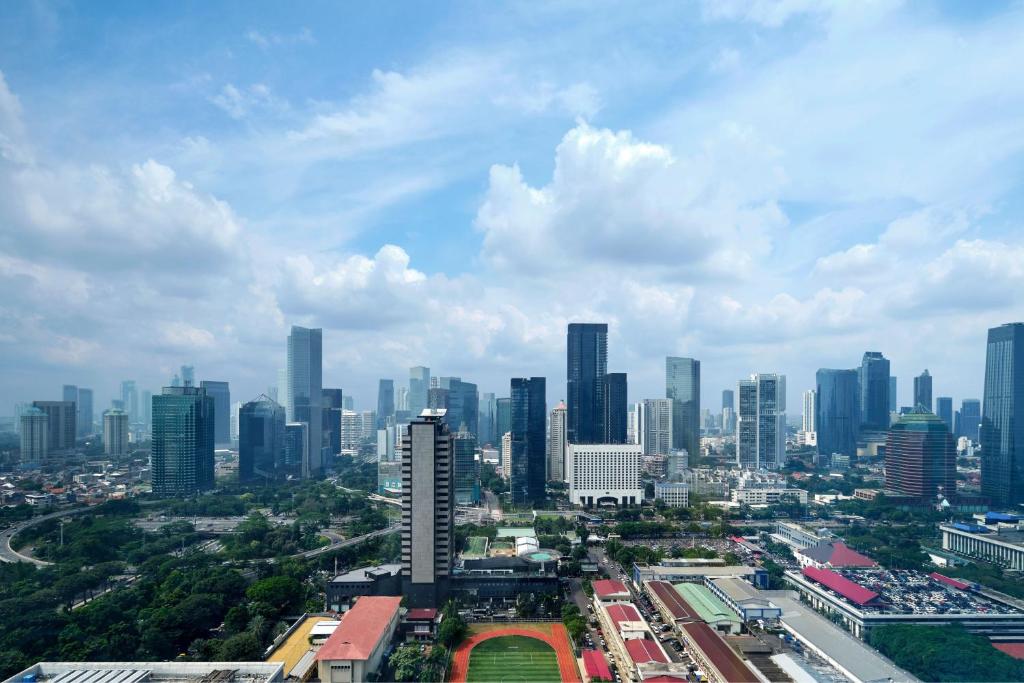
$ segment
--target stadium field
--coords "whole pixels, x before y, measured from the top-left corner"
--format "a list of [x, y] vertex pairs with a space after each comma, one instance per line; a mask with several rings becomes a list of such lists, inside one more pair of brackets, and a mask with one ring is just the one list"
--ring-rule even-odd
[[492, 638], [480, 643], [471, 651], [467, 681], [471, 683], [559, 683], [561, 679], [556, 653], [548, 644], [536, 638], [515, 635]]

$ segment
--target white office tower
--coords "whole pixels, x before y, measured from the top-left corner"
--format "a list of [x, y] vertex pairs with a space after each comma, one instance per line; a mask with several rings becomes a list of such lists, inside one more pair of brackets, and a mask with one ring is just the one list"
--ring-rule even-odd
[[814, 389], [804, 391], [803, 396], [802, 427], [798, 435], [798, 444], [806, 446], [817, 446], [816, 427], [817, 391]]
[[129, 426], [129, 415], [125, 411], [113, 409], [105, 411], [103, 415], [103, 437], [104, 451], [106, 455], [119, 458], [127, 455], [129, 440], [128, 436]]
[[324, 461], [322, 418], [322, 330], [293, 326], [287, 341], [287, 394], [286, 414], [289, 422], [306, 422], [309, 426], [308, 436], [309, 442], [305, 453], [306, 461], [302, 463], [301, 473], [303, 478], [317, 476], [322, 472]]
[[673, 422], [672, 399], [645, 399], [638, 404], [640, 444], [644, 455], [668, 455], [672, 449], [672, 434]]
[[562, 482], [566, 480], [565, 466], [566, 444], [566, 428], [567, 406], [563, 400], [550, 413], [549, 444], [548, 480]]
[[585, 507], [592, 507], [603, 502], [614, 502], [619, 505], [639, 505], [643, 499], [643, 487], [640, 479], [642, 446], [633, 444], [567, 444], [567, 464], [570, 502]]
[[739, 380], [738, 387], [739, 407], [736, 432], [737, 463], [741, 468], [776, 470], [785, 465], [786, 391], [785, 375], [771, 374], [753, 374], [749, 380]]
[[501, 471], [502, 475], [506, 480], [510, 478], [511, 474], [511, 453], [512, 437], [511, 432], [507, 432], [502, 436], [501, 443]]
[[377, 448], [376, 450], [378, 462], [388, 460], [388, 429], [379, 429], [377, 432]]
[[20, 442], [21, 446], [20, 457], [21, 463], [42, 463], [48, 458], [49, 415], [44, 411], [32, 406], [19, 406]]
[[352, 410], [343, 409], [341, 414], [340, 437], [340, 448], [347, 450], [358, 449], [363, 437], [363, 420], [360, 414]]
[[230, 418], [230, 439], [233, 447], [238, 447], [239, 439], [239, 416], [243, 402], [236, 402], [232, 404]]
[[627, 443], [632, 444], [637, 444], [640, 442], [639, 437], [639, 413], [637, 404], [631, 404], [628, 406], [627, 421]]

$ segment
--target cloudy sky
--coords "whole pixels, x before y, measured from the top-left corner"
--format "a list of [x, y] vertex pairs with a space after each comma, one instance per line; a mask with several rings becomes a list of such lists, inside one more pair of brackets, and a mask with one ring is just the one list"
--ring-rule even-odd
[[16, 401], [59, 397], [61, 383], [92, 386], [100, 409], [128, 377], [155, 391], [184, 363], [195, 365], [198, 378], [230, 380], [234, 400], [248, 400], [276, 381], [290, 324], [324, 327], [324, 385], [342, 387], [363, 408], [375, 401], [377, 377], [406, 378], [409, 365], [422, 364], [506, 396], [510, 376], [546, 375], [551, 401], [564, 395], [566, 323], [608, 321], [610, 369], [629, 372], [631, 399], [662, 396], [665, 354], [702, 359], [704, 404], [717, 408], [721, 390], [754, 371], [787, 373], [791, 414], [818, 367], [854, 367], [866, 349], [885, 352], [900, 380], [900, 403], [909, 402], [912, 376], [929, 367], [937, 395], [980, 396], [987, 327], [1024, 318], [1024, 77], [1024, 6], [1019, 2], [829, 2], [821, 0], [607, 3], [229, 3], [45, 2], [3, 2], [0, 21], [0, 414], [10, 414]]

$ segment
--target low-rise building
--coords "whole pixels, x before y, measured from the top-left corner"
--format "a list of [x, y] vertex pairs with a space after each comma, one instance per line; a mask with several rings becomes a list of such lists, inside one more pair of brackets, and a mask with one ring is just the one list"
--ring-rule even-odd
[[703, 673], [705, 681], [709, 683], [760, 683], [760, 678], [721, 637], [718, 633], [704, 622], [693, 622], [681, 625], [681, 637], [688, 653]]
[[731, 565], [727, 566], [707, 565], [690, 566], [682, 565], [672, 565], [665, 561], [657, 565], [650, 565], [633, 563], [632, 576], [634, 584], [639, 586], [648, 581], [667, 581], [671, 583], [686, 582], [693, 582], [702, 583], [706, 577], [714, 578], [721, 577], [738, 577], [745, 578], [755, 586], [766, 588], [768, 584], [768, 575], [766, 570], [742, 565]]
[[704, 622], [717, 631], [729, 634], [738, 634], [742, 629], [742, 622], [733, 611], [713, 594], [709, 588], [702, 584], [692, 583], [680, 583], [673, 587], [687, 606], [690, 613], [694, 613]]
[[655, 500], [661, 500], [669, 507], [688, 507], [689, 503], [689, 485], [683, 482], [655, 482]]
[[7, 679], [3, 683], [22, 683], [30, 681], [34, 683], [83, 682], [89, 681], [107, 683], [277, 683], [284, 680], [283, 664], [279, 662], [250, 662], [246, 661], [216, 662], [175, 661], [163, 662], [142, 662], [113, 661], [109, 662], [40, 662]]
[[802, 505], [806, 505], [808, 500], [807, 490], [801, 489], [782, 487], [737, 488], [732, 491], [731, 498], [734, 503], [749, 505], [771, 505], [788, 502], [797, 502]]
[[714, 595], [737, 614], [745, 622], [759, 620], [772, 621], [777, 620], [781, 615], [781, 609], [769, 598], [747, 581], [742, 579], [725, 577], [705, 580], [705, 584]]
[[950, 525], [940, 525], [943, 539], [941, 549], [967, 557], [992, 563], [1016, 571], [1024, 571], [1024, 532], [1013, 526], [1006, 528], [991, 528], [987, 526], [957, 523]]
[[352, 600], [360, 596], [401, 596], [401, 564], [386, 564], [377, 566], [357, 568], [336, 577], [326, 585], [326, 608], [330, 611], [338, 612], [344, 610]]
[[831, 532], [826, 529], [810, 529], [793, 522], [777, 522], [775, 532], [771, 534], [772, 540], [786, 544], [795, 550], [799, 550], [811, 547], [831, 538]]
[[828, 541], [822, 541], [816, 545], [799, 550], [794, 554], [801, 567], [810, 566], [820, 569], [843, 568], [869, 568], [878, 567], [877, 563], [870, 558], [854, 550], [841, 541], [832, 542]]
[[602, 579], [591, 582], [594, 593], [593, 598], [596, 607], [602, 604], [611, 604], [617, 602], [626, 602], [630, 601], [632, 596], [630, 592], [623, 582], [617, 580], [607, 579]]
[[399, 624], [402, 598], [395, 596], [366, 596], [358, 598], [352, 608], [344, 614], [340, 624], [322, 646], [316, 656], [319, 678], [322, 683], [355, 683], [368, 680], [378, 669]]

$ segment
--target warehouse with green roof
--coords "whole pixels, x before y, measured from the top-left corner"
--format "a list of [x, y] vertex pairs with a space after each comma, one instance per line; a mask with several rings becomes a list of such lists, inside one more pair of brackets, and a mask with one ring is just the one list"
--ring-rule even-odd
[[742, 623], [737, 614], [718, 598], [704, 585], [692, 583], [681, 583], [674, 586], [675, 590], [688, 607], [690, 612], [696, 614], [711, 627], [720, 632], [730, 634], [737, 634], [741, 632]]

